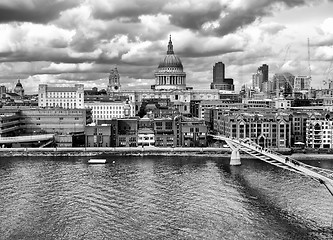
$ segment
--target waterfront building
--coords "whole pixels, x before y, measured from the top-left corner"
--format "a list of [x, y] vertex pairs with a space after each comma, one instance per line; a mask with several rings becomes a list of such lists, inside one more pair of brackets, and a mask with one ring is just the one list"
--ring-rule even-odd
[[296, 144], [296, 145], [304, 147], [306, 143], [307, 123], [308, 117], [309, 119], [309, 114], [301, 109], [299, 110], [293, 110], [292, 113], [291, 117], [292, 119], [292, 127], [291, 131], [292, 135], [291, 140], [291, 146], [295, 146], [295, 142]]
[[24, 121], [25, 130], [27, 134], [48, 133], [53, 133], [61, 135], [83, 133], [86, 125], [91, 123], [91, 115], [90, 110], [82, 109], [74, 109], [52, 108], [23, 108], [20, 110]]
[[155, 146], [155, 135], [153, 130], [149, 128], [140, 128], [142, 129], [138, 129], [138, 146]]
[[96, 123], [98, 124], [92, 123], [94, 124], [90, 124], [85, 127], [85, 146], [90, 147], [117, 147], [118, 134], [118, 121], [115, 119], [111, 120], [101, 120]]
[[[154, 124], [155, 142], [155, 146], [158, 147], [172, 147], [177, 146], [177, 129], [176, 131], [177, 123], [176, 118], [172, 118], [168, 117], [170, 118], [154, 118]], [[180, 139], [179, 138], [178, 141], [178, 145], [180, 141]]]
[[323, 112], [313, 112], [309, 114], [306, 125], [306, 146], [309, 148], [332, 148], [333, 146], [333, 113], [325, 111], [321, 111]]
[[203, 147], [207, 146], [207, 136], [208, 130], [204, 120], [203, 119], [195, 118], [182, 117], [180, 122], [181, 140], [181, 146], [186, 147]]
[[235, 111], [222, 112], [217, 115], [219, 119], [216, 119], [216, 130], [218, 133], [227, 137], [240, 139], [249, 138], [263, 147], [274, 148], [283, 148], [290, 147], [291, 141], [291, 128], [292, 122], [290, 119], [290, 113], [267, 109], [263, 109], [259, 111], [255, 111], [251, 110], [234, 112]]
[[117, 142], [119, 147], [137, 147], [138, 141], [138, 118], [130, 118], [126, 119], [118, 119], [118, 138]]
[[51, 107], [69, 109], [84, 109], [84, 84], [74, 84], [76, 85], [71, 87], [55, 86], [50, 86], [46, 84], [40, 84], [38, 92], [38, 106], [42, 108], [47, 108]]

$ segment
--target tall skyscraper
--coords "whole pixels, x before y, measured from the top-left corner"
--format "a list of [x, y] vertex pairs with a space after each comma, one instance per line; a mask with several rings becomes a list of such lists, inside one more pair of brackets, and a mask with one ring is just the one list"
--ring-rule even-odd
[[215, 83], [219, 84], [223, 83], [225, 76], [225, 65], [221, 62], [219, 62], [214, 65], [216, 66], [213, 66], [213, 83]]
[[229, 78], [225, 78], [225, 67], [224, 63], [220, 62], [217, 62], [213, 67], [213, 81], [211, 84], [211, 89], [227, 90], [232, 91], [234, 90], [233, 79]]
[[262, 73], [263, 77], [263, 81], [261, 82], [268, 82], [268, 80], [269, 68], [267, 64], [264, 64], [258, 68], [258, 72], [261, 73]]
[[254, 89], [259, 92], [263, 91], [262, 90], [263, 76], [264, 75], [260, 72], [253, 74], [252, 77], [252, 85], [253, 89]]

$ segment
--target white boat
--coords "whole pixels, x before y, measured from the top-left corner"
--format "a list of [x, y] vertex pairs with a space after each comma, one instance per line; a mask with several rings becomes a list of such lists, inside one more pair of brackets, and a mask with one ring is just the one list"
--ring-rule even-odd
[[91, 159], [87, 162], [90, 164], [105, 164], [106, 163], [106, 159]]

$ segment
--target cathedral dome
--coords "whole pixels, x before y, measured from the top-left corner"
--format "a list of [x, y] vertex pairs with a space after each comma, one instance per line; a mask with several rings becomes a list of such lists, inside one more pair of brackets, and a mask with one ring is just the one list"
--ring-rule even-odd
[[159, 68], [181, 68], [182, 71], [183, 67], [183, 66], [181, 61], [179, 57], [173, 54], [169, 54], [165, 56], [165, 57], [160, 63], [158, 67]]
[[164, 58], [159, 64], [158, 69], [161, 70], [178, 70], [183, 71], [183, 66], [181, 61], [179, 57], [174, 54], [172, 42], [170, 37], [169, 43], [168, 46], [167, 54]]
[[20, 81], [19, 79], [14, 89], [14, 93], [16, 93], [21, 96], [25, 95], [24, 94], [24, 90], [22, 84], [21, 85]]
[[16, 85], [16, 87], [21, 88], [23, 87], [21, 83], [20, 84], [20, 80], [19, 79]]
[[159, 64], [157, 71], [155, 73], [155, 85], [151, 85], [152, 89], [161, 90], [181, 90], [186, 89], [186, 74], [183, 70], [183, 66], [181, 61], [179, 57], [174, 54], [172, 42], [170, 37], [170, 41], [169, 39], [167, 54]]

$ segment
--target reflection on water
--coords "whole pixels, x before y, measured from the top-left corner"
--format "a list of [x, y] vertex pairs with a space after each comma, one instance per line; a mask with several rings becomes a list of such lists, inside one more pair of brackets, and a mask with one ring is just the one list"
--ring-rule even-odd
[[[75, 158], [48, 157], [42, 158], [14, 157], [0, 159], [0, 197], [1, 239], [178, 239], [332, 239], [332, 225], [333, 201], [327, 190], [318, 183], [306, 177], [277, 168], [256, 160], [244, 160], [241, 167], [228, 166], [229, 158], [199, 157], [121, 157], [104, 165], [87, 165], [88, 158], [79, 157]], [[333, 169], [333, 161], [316, 161], [309, 163]]]

